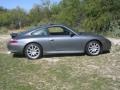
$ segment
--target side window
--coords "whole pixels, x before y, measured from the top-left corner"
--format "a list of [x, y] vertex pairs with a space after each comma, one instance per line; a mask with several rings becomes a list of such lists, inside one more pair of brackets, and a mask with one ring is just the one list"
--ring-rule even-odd
[[70, 33], [71, 32], [67, 30], [67, 29], [59, 27], [50, 27], [52, 28], [48, 28], [48, 31], [50, 35], [69, 35]]
[[39, 29], [31, 33], [31, 35], [35, 36], [39, 36], [37, 35], [42, 36], [47, 36], [48, 35], [47, 30], [43, 29]]

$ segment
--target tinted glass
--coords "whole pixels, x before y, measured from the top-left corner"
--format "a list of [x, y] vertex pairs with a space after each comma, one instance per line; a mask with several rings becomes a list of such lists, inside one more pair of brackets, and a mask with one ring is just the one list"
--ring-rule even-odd
[[46, 30], [44, 29], [40, 30], [40, 29], [37, 30], [32, 33], [32, 35], [36, 36], [40, 35], [38, 36], [47, 36], [48, 34]]
[[48, 31], [50, 35], [69, 35], [70, 33], [70, 31], [65, 28], [57, 27], [50, 27], [52, 28], [48, 28]]

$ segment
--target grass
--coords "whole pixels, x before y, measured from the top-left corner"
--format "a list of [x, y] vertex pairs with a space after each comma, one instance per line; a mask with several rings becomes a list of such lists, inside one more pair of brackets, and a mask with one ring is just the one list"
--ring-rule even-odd
[[114, 46], [111, 53], [93, 57], [87, 56], [67, 56], [59, 57], [55, 56], [51, 57], [44, 57], [43, 59], [32, 61], [22, 57], [20, 58], [16, 57], [12, 57], [12, 55], [10, 55], [0, 54], [0, 90], [120, 90], [120, 47], [118, 46]]
[[0, 27], [0, 34], [8, 33], [8, 29], [5, 27]]

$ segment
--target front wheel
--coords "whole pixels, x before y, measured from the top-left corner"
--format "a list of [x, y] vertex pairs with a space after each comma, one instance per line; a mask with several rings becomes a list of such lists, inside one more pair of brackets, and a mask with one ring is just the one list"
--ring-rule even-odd
[[33, 59], [38, 59], [38, 58], [42, 57], [42, 48], [40, 47], [41, 46], [35, 43], [31, 43], [29, 44], [25, 47], [25, 56], [30, 59], [35, 60]]
[[86, 47], [86, 53], [91, 56], [95, 56], [100, 54], [102, 48], [101, 47], [100, 43], [97, 41], [92, 41], [88, 43]]

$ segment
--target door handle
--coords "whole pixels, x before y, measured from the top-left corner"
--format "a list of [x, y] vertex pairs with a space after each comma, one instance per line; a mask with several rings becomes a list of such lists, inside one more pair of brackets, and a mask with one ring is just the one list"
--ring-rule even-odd
[[54, 39], [50, 39], [50, 41], [54, 41]]

